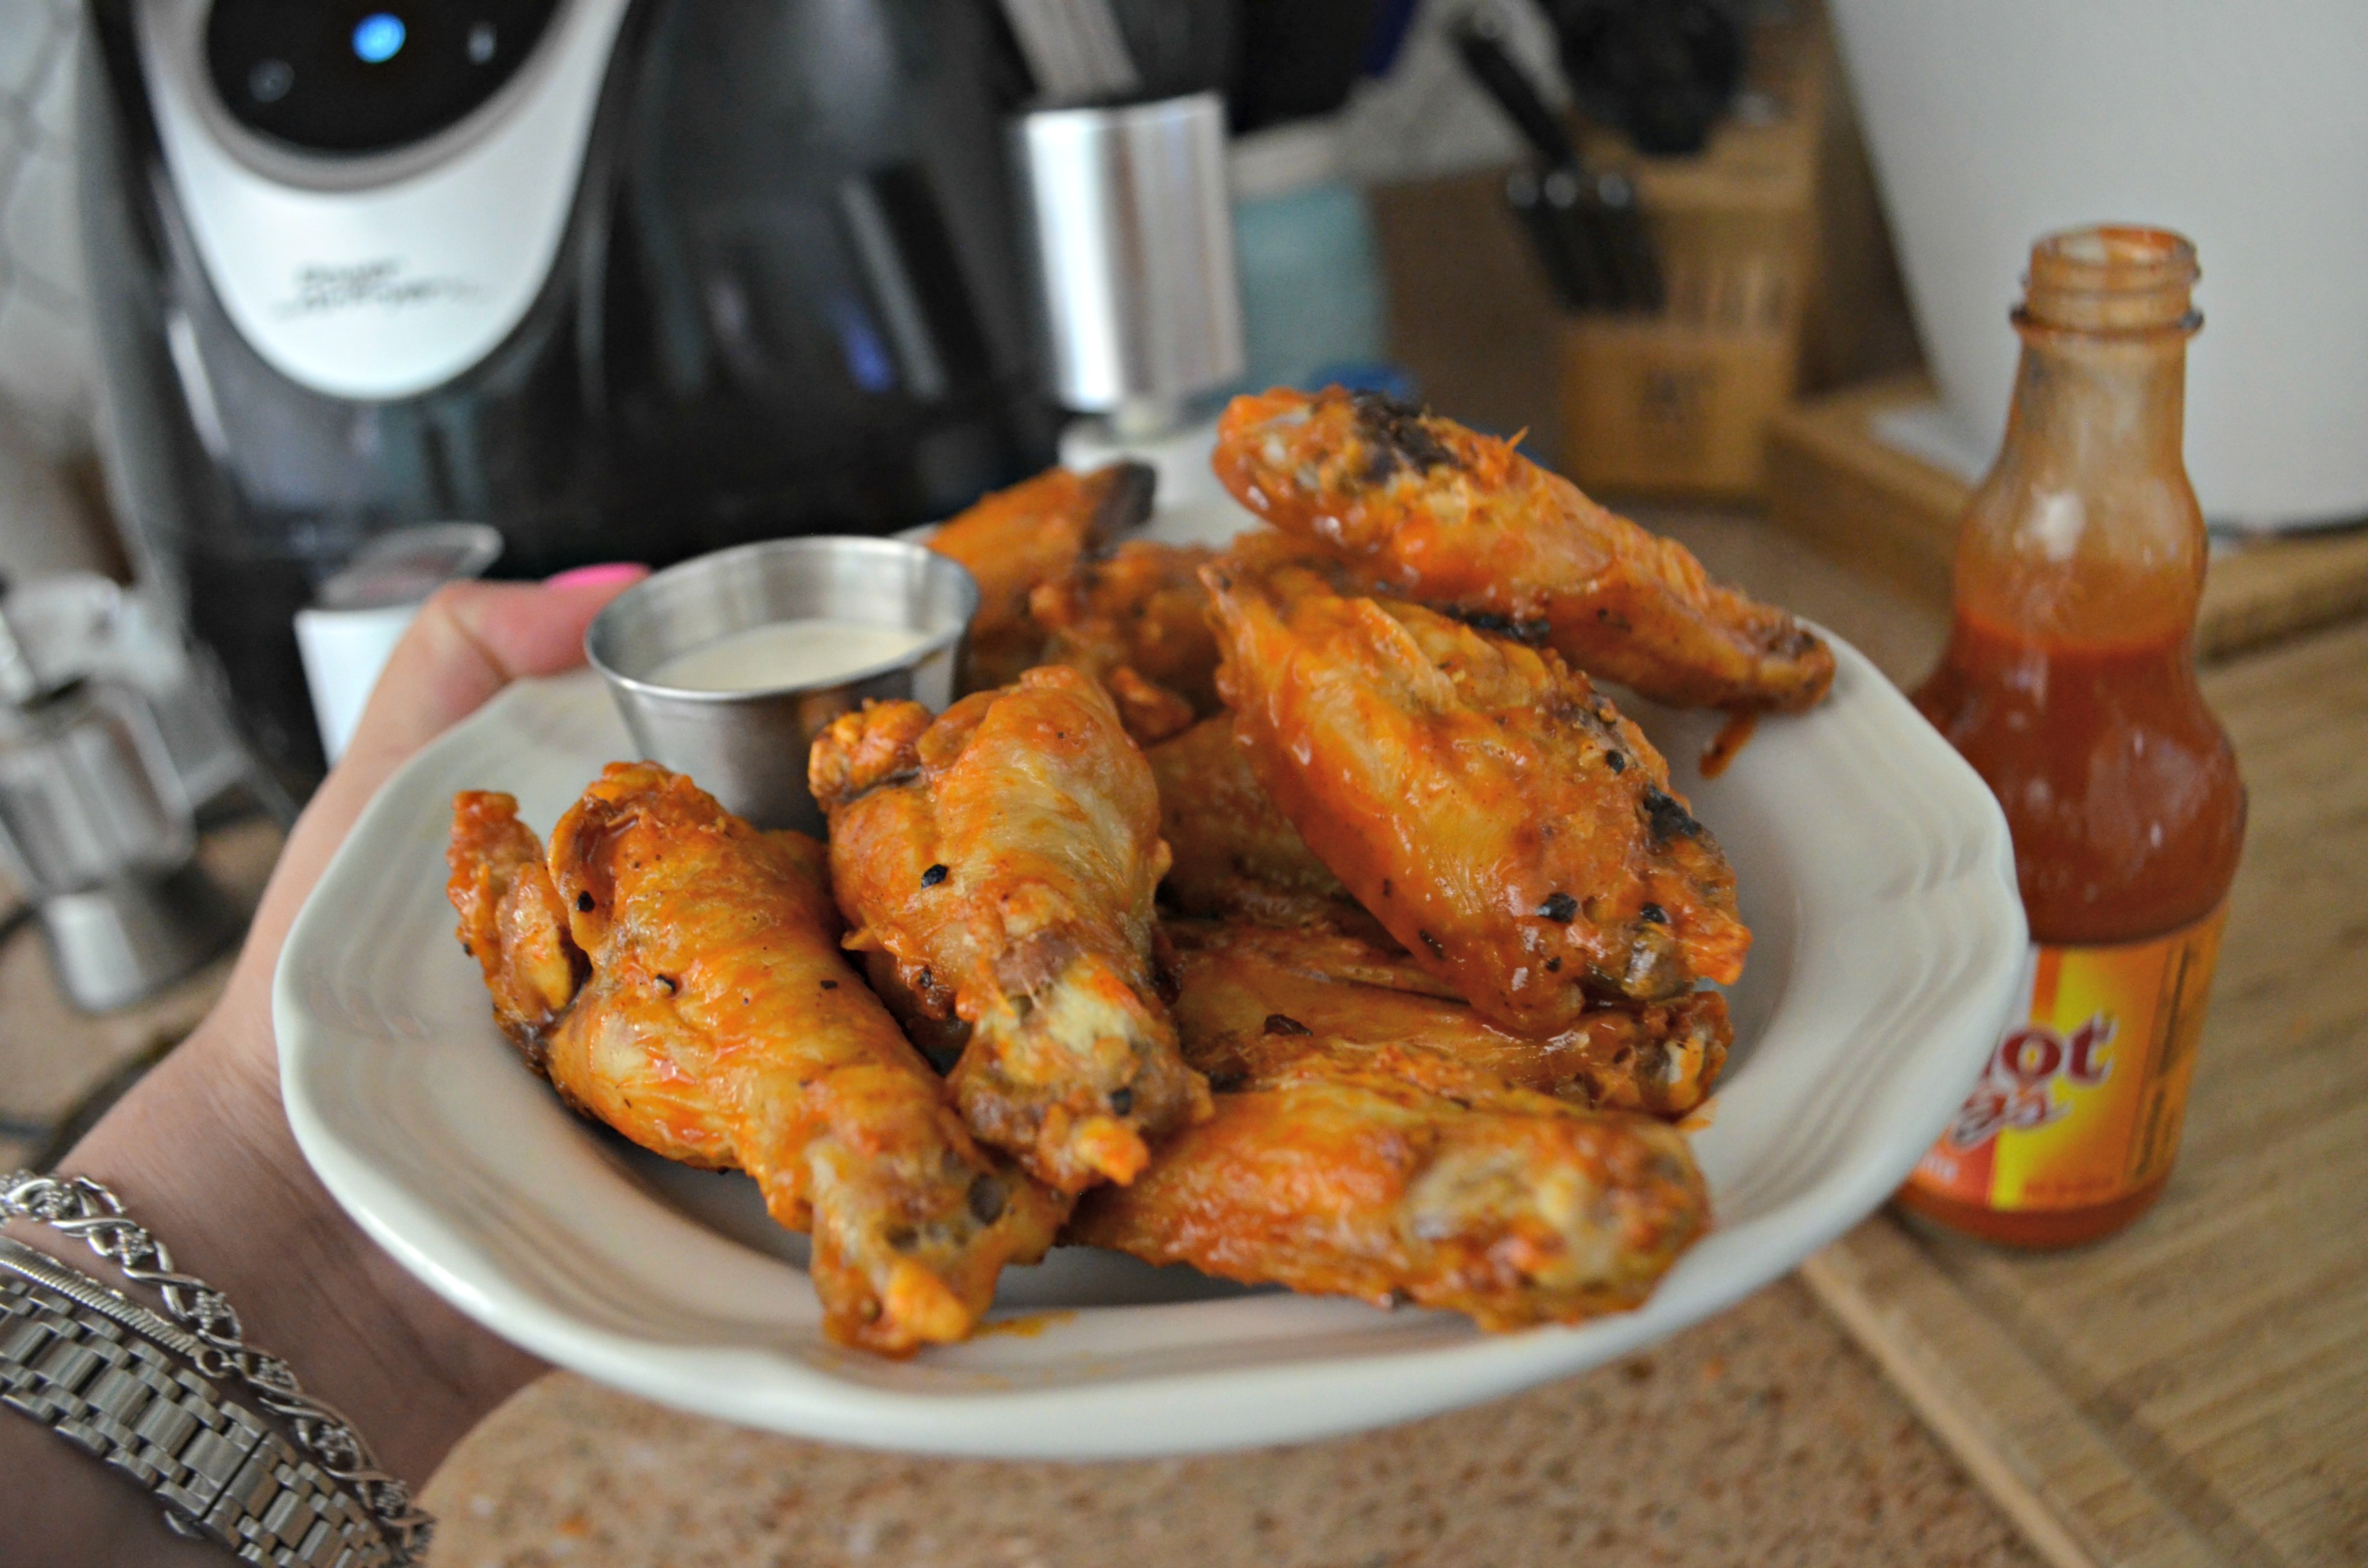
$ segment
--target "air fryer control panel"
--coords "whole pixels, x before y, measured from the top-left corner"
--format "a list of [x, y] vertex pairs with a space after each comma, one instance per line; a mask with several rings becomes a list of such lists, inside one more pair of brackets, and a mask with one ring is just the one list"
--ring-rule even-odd
[[141, 53], [164, 160], [197, 254], [230, 320], [266, 363], [299, 385], [327, 396], [372, 401], [407, 398], [445, 383], [482, 361], [526, 315], [560, 248], [612, 45], [630, 0], [133, 0]]
[[352, 154], [382, 152], [414, 143], [457, 123], [490, 99], [527, 59], [556, 10], [557, 0], [215, 0], [204, 29], [205, 65], [223, 106], [235, 119], [256, 132], [309, 152]]

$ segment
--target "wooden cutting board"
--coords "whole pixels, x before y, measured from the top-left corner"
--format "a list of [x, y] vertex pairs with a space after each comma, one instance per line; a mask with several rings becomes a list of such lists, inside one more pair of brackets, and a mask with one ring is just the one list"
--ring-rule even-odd
[[[1879, 381], [1783, 410], [1770, 421], [1767, 458], [1770, 520], [1812, 541], [1840, 560], [1878, 574], [1937, 604], [1947, 604], [1956, 529], [1973, 491], [1960, 477], [1886, 444], [1873, 434], [1873, 422], [1887, 410], [1936, 400], [1930, 381], [1918, 374]], [[2368, 526], [2215, 546], [2198, 622], [2198, 649], [2205, 659], [2215, 659], [2368, 610]]]
[[2066, 1568], [2368, 1564], [2368, 624], [2355, 622], [2224, 664], [2207, 674], [2205, 690], [2232, 733], [2250, 790], [2251, 822], [2207, 1025], [2180, 1162], [2162, 1203], [2127, 1233], [2089, 1248], [2022, 1255], [1879, 1216], [1804, 1266], [1805, 1278], [2045, 1555]]

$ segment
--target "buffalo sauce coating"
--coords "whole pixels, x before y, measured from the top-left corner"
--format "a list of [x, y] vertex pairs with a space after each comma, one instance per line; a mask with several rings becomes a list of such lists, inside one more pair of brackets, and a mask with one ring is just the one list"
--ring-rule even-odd
[[969, 1127], [1064, 1193], [1137, 1174], [1159, 1136], [1207, 1114], [1207, 1087], [1177, 1054], [1172, 1025], [1156, 998], [1152, 957], [1155, 888], [1168, 868], [1153, 773], [1101, 687], [1073, 667], [1029, 669], [1014, 686], [966, 698], [934, 719], [916, 702], [876, 704], [836, 721], [814, 744], [808, 778], [829, 820], [832, 887], [853, 928], [848, 947], [886, 955], [901, 1010], [968, 1025], [972, 1034], [949, 1081]]
[[1314, 854], [1425, 968], [1451, 983], [1497, 1027], [1532, 1037], [1567, 1028], [1593, 994], [1654, 1001], [1682, 994], [1702, 977], [1729, 983], [1739, 975], [1750, 937], [1734, 913], [1734, 878], [1712, 837], [1667, 788], [1667, 767], [1641, 733], [1554, 654], [1491, 637], [1413, 605], [1336, 596], [1320, 572], [1230, 558], [1207, 569], [1226, 658], [1218, 676], [1252, 772]]
[[1379, 590], [1453, 613], [1490, 631], [1553, 647], [1577, 668], [1672, 705], [1800, 711], [1823, 699], [1836, 671], [1832, 650], [1792, 616], [1714, 581], [1685, 548], [1609, 511], [1501, 441], [1382, 395], [1333, 389], [1312, 394], [1282, 389], [1235, 399], [1220, 419], [1212, 469], [1239, 502], [1287, 533], [1322, 546]]

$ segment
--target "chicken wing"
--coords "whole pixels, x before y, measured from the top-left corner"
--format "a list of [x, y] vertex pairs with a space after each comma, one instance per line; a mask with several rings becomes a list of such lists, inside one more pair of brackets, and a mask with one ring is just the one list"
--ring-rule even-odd
[[970, 1127], [985, 1142], [1013, 1152], [1034, 1175], [1064, 1192], [1134, 1177], [1149, 1156], [1148, 1141], [1208, 1115], [1207, 1085], [1178, 1055], [1172, 1022], [1152, 989], [1153, 893], [1168, 863], [1150, 769], [1099, 684], [1065, 665], [1030, 670], [1015, 687], [962, 699], [936, 720], [913, 702], [874, 705], [837, 722], [814, 744], [809, 781], [829, 819], [833, 888], [854, 929], [848, 946], [887, 952], [913, 1005], [936, 1017], [957, 1017], [973, 1031], [950, 1081]]
[[1162, 835], [1174, 857], [1164, 888], [1175, 906], [1190, 914], [1204, 915], [1241, 915], [1273, 925], [1325, 925], [1355, 906], [1346, 888], [1313, 853], [1258, 783], [1241, 747], [1235, 741], [1232, 717], [1222, 715], [1201, 722], [1146, 751], [1159, 793]]
[[746, 1170], [779, 1223], [813, 1233], [812, 1276], [834, 1339], [893, 1356], [963, 1337], [988, 1307], [1001, 1266], [1041, 1257], [1066, 1205], [976, 1146], [932, 1074], [839, 954], [820, 846], [798, 834], [758, 835], [684, 778], [650, 765], [612, 765], [558, 824], [547, 862], [507, 795], [471, 793], [458, 797], [449, 858], [463, 945], [481, 961], [500, 1024], [569, 1104], [660, 1154], [706, 1168]]
[[569, 934], [566, 911], [552, 881], [541, 842], [517, 816], [515, 799], [506, 794], [472, 790], [457, 796], [448, 855], [448, 896], [461, 918], [458, 934], [464, 951], [479, 961], [498, 1023], [537, 1072], [548, 1076], [546, 1060], [549, 1033], [589, 977], [589, 960]]
[[1395, 953], [1340, 933], [1184, 920], [1168, 924], [1178, 994], [1172, 1006], [1186, 1059], [1221, 1092], [1261, 1073], [1278, 1045], [1296, 1053], [1310, 1037], [1334, 1060], [1389, 1058], [1391, 1069], [1419, 1086], [1452, 1097], [1475, 1080], [1531, 1089], [1587, 1108], [1629, 1110], [1673, 1120], [1699, 1108], [1715, 1082], [1733, 1036], [1725, 999], [1714, 992], [1697, 992], [1670, 1003], [1614, 1005], [1589, 1009], [1565, 1032], [1541, 1041], [1520, 1039], [1491, 1028], [1461, 1001], [1435, 994], [1435, 983]]
[[1463, 1070], [1450, 1095], [1426, 1088], [1391, 1060], [1400, 1050], [1338, 1048], [1316, 1036], [1270, 1035], [1208, 1121], [1180, 1132], [1131, 1187], [1100, 1188], [1083, 1199], [1064, 1239], [1123, 1251], [1158, 1265], [1183, 1261], [1208, 1274], [1389, 1304], [1402, 1301], [1464, 1312], [1491, 1331], [1580, 1318], [1634, 1306], [1708, 1224], [1707, 1189], [1680, 1133], [1646, 1118], [1584, 1109]]
[[1551, 645], [1575, 666], [1670, 704], [1744, 710], [1804, 710], [1823, 698], [1835, 673], [1832, 651], [1788, 614], [1712, 580], [1689, 551], [1599, 506], [1565, 480], [1536, 466], [1507, 444], [1381, 395], [1330, 389], [1315, 395], [1283, 390], [1235, 399], [1221, 419], [1213, 463], [1220, 478], [1243, 505], [1291, 533], [1326, 543], [1383, 591], [1452, 610], [1484, 627]]
[[1208, 569], [1225, 655], [1219, 678], [1255, 775], [1313, 853], [1426, 969], [1448, 982], [1494, 1025], [1536, 1039], [1572, 1028], [1591, 999], [1673, 1000], [1705, 980], [1738, 979], [1750, 935], [1736, 915], [1734, 877], [1713, 838], [1669, 788], [1666, 764], [1639, 731], [1559, 658], [1404, 603], [1338, 597], [1319, 574], [1288, 563], [1254, 575], [1231, 557]]
[[1145, 464], [1122, 461], [1083, 475], [1058, 467], [984, 498], [940, 528], [928, 541], [928, 547], [962, 563], [978, 582], [982, 602], [968, 636], [969, 689], [988, 689], [1007, 684], [1042, 659], [1045, 634], [1030, 611], [1030, 595], [1040, 585], [1065, 578], [1087, 551], [1142, 522], [1150, 514], [1156, 472]]
[[1039, 584], [1029, 600], [1034, 620], [1049, 633], [1043, 661], [1075, 665], [1093, 675], [1110, 688], [1132, 733], [1144, 746], [1167, 738], [1221, 707], [1213, 682], [1218, 654], [1208, 618], [1209, 595], [1197, 574], [1216, 553], [1208, 548], [1137, 540], [1121, 544], [1106, 555], [1086, 557], [1065, 576]]

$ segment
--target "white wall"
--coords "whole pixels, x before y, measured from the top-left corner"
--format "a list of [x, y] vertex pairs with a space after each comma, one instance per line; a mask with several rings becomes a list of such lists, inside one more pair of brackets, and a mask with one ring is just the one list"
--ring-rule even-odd
[[73, 0], [0, 0], [0, 426], [13, 426], [15, 438], [63, 456], [85, 452], [91, 448], [97, 373], [85, 300], [73, 195], [72, 104], [79, 12]]

